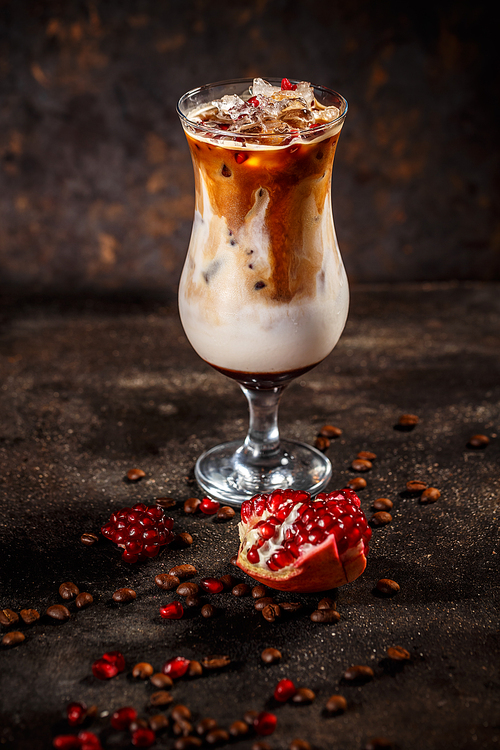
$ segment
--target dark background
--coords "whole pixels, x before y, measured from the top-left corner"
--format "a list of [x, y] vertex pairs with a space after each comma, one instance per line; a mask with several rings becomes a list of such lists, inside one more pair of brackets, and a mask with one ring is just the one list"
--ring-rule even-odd
[[184, 91], [206, 82], [241, 76], [289, 76], [339, 89], [351, 106], [336, 159], [333, 189], [336, 228], [351, 283], [444, 280], [494, 280], [500, 277], [499, 171], [497, 142], [500, 122], [496, 28], [485, 2], [400, 3], [353, 0], [302, 2], [291, 0], [232, 2], [135, 0], [79, 2], [19, 0], [0, 3], [0, 292], [17, 295], [94, 294], [158, 298], [173, 303], [190, 232], [193, 209], [193, 182], [187, 146], [175, 113], [175, 102]]

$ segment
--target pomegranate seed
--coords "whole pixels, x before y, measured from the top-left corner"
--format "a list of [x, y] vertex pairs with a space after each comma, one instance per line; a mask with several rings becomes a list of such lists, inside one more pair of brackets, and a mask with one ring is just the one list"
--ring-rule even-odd
[[293, 564], [294, 560], [293, 556], [288, 552], [286, 550], [282, 549], [272, 555], [271, 558], [272, 562], [279, 568], [286, 567]]
[[296, 689], [294, 683], [290, 680], [286, 678], [280, 680], [275, 689], [274, 693], [274, 697], [277, 701], [282, 702], [286, 702], [290, 698], [296, 693]]
[[297, 85], [291, 83], [288, 78], [283, 78], [281, 84], [281, 90], [293, 90], [293, 91], [297, 89]]
[[126, 562], [132, 563], [156, 556], [159, 551], [159, 547], [172, 541], [173, 537], [170, 531], [173, 527], [173, 519], [165, 516], [162, 508], [155, 506], [148, 506], [142, 503], [138, 503], [132, 508], [124, 508], [117, 514], [112, 514], [110, 520], [101, 530], [104, 536], [119, 545], [125, 548], [121, 558]]
[[309, 534], [308, 539], [309, 543], [313, 544], [318, 545], [324, 542], [327, 537], [326, 532], [320, 528], [315, 527]]
[[108, 662], [101, 658], [95, 661], [92, 665], [92, 671], [95, 677], [101, 680], [109, 679], [117, 675], [119, 671], [115, 665]]
[[181, 603], [177, 601], [175, 601], [163, 607], [160, 607], [160, 616], [164, 619], [181, 619], [184, 613], [183, 607]]
[[76, 736], [72, 735], [57, 735], [53, 740], [53, 747], [59, 750], [70, 750], [77, 749], [81, 748], [81, 742]]
[[275, 730], [277, 723], [277, 719], [275, 715], [271, 713], [263, 711], [257, 715], [254, 720], [253, 726], [257, 734], [262, 736], [266, 736], [272, 734]]
[[244, 162], [249, 158], [249, 154], [246, 154], [241, 152], [237, 152], [235, 155], [235, 160], [238, 164], [242, 164]]
[[222, 591], [224, 587], [223, 583], [219, 580], [215, 578], [208, 577], [201, 580], [200, 585], [208, 592], [212, 594], [218, 593]]
[[254, 107], [258, 107], [259, 105], [259, 101], [257, 97], [256, 96], [252, 96], [252, 97], [248, 99], [247, 103]]
[[132, 744], [135, 747], [151, 747], [155, 743], [156, 737], [155, 733], [149, 728], [143, 728], [141, 727], [132, 732], [131, 739]]
[[110, 663], [116, 666], [119, 672], [122, 672], [125, 668], [125, 659], [122, 653], [117, 650], [107, 652], [102, 655], [102, 659], [106, 662]]
[[73, 702], [68, 704], [66, 711], [67, 711], [67, 718], [68, 722], [71, 726], [75, 726], [82, 723], [86, 717], [87, 709], [86, 704], [79, 702]]
[[202, 500], [199, 506], [199, 510], [204, 513], [208, 515], [213, 515], [217, 512], [220, 507], [220, 503], [205, 496]]
[[142, 551], [143, 547], [142, 541], [138, 540], [131, 540], [127, 541], [125, 546], [127, 554], [132, 556], [137, 555]]
[[179, 656], [166, 662], [163, 666], [162, 671], [165, 674], [169, 676], [173, 679], [176, 679], [181, 677], [186, 673], [188, 669], [191, 661], [183, 657]]
[[126, 562], [131, 563], [136, 563], [139, 559], [139, 555], [130, 553], [125, 550], [122, 555], [121, 559]]
[[137, 712], [134, 708], [130, 706], [126, 706], [119, 709], [114, 712], [111, 717], [111, 723], [112, 727], [118, 730], [123, 730], [128, 728], [131, 722], [137, 718]]
[[78, 738], [80, 741], [80, 746], [81, 750], [102, 750], [102, 746], [99, 737], [90, 731], [83, 730], [78, 733]]
[[266, 565], [271, 571], [276, 572], [280, 570], [280, 566], [275, 563], [272, 558], [267, 560], [266, 561]]
[[259, 534], [263, 539], [267, 540], [273, 537], [275, 532], [275, 526], [268, 522], [262, 525], [259, 529]]
[[300, 556], [300, 552], [298, 547], [296, 543], [292, 541], [288, 541], [285, 543], [285, 547], [290, 554], [296, 559]]
[[260, 558], [259, 552], [255, 546], [254, 546], [249, 549], [249, 550], [247, 554], [247, 558], [249, 562], [253, 564], [257, 564], [259, 562]]

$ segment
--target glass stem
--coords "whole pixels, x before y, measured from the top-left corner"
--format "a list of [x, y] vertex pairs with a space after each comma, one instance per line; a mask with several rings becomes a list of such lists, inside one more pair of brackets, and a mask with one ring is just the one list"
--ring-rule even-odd
[[248, 401], [249, 411], [249, 427], [242, 451], [250, 462], [258, 464], [267, 458], [276, 455], [279, 450], [278, 410], [281, 397], [285, 386], [279, 386], [271, 389], [261, 390], [250, 389], [240, 386]]

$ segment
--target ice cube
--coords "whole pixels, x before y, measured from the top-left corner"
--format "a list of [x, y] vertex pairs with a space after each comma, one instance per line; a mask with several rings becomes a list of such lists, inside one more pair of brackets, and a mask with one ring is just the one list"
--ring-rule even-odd
[[324, 123], [331, 122], [336, 119], [340, 116], [340, 110], [334, 106], [329, 107], [325, 107], [321, 108], [315, 112], [315, 118], [316, 122]]
[[231, 110], [237, 109], [244, 106], [244, 102], [239, 96], [235, 95], [225, 95], [219, 100], [212, 102], [213, 105], [217, 106], [219, 113], [230, 113]]
[[312, 107], [314, 100], [314, 91], [309, 82], [303, 81], [297, 84], [297, 88], [294, 93], [302, 98], [305, 102], [308, 107]]
[[252, 86], [252, 96], [259, 96], [272, 97], [273, 93], [279, 90], [266, 81], [260, 78], [254, 78]]

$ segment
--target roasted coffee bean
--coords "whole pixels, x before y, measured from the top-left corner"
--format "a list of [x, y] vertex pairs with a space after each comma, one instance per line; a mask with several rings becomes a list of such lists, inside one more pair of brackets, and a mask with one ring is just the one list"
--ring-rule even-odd
[[304, 740], [298, 738], [293, 740], [292, 741], [289, 745], [289, 750], [311, 750], [311, 746], [310, 743]]
[[140, 662], [133, 667], [132, 674], [133, 677], [139, 679], [146, 679], [152, 676], [154, 672], [153, 666], [149, 663], [145, 662]]
[[193, 576], [197, 574], [197, 570], [194, 565], [190, 564], [180, 564], [182, 565], [175, 566], [168, 571], [169, 575], [175, 576], [181, 580], [184, 580]]
[[234, 555], [230, 558], [229, 563], [236, 567], [239, 567], [237, 563], [238, 557], [238, 555]]
[[339, 613], [334, 609], [319, 609], [310, 614], [310, 620], [314, 622], [321, 623], [330, 623], [337, 622], [341, 617]]
[[0, 624], [5, 627], [11, 627], [19, 622], [19, 618], [18, 614], [11, 609], [7, 608], [0, 611]]
[[85, 545], [86, 546], [91, 546], [98, 542], [98, 536], [92, 533], [83, 533], [80, 538], [81, 543]]
[[189, 677], [196, 677], [200, 676], [203, 672], [203, 668], [200, 662], [195, 660], [191, 660], [188, 669], [187, 673]]
[[149, 699], [150, 705], [155, 706], [170, 705], [173, 701], [173, 697], [168, 691], [164, 690], [158, 690], [150, 695]]
[[322, 451], [326, 451], [330, 446], [330, 441], [327, 437], [319, 435], [314, 441], [314, 445], [318, 450]]
[[282, 611], [288, 614], [293, 614], [300, 611], [302, 608], [302, 604], [298, 602], [280, 602], [279, 605]]
[[387, 649], [387, 654], [388, 658], [394, 661], [404, 661], [410, 659], [410, 653], [405, 649], [399, 646], [394, 646]]
[[217, 669], [222, 668], [230, 664], [231, 660], [229, 656], [225, 655], [215, 655], [202, 659], [202, 666], [207, 669]]
[[270, 622], [274, 622], [278, 618], [281, 616], [281, 610], [278, 604], [274, 603], [270, 603], [265, 606], [262, 610], [262, 615], [266, 621]]
[[413, 414], [404, 414], [399, 417], [398, 422], [399, 426], [410, 428], [414, 427], [418, 424], [419, 420], [418, 416]]
[[366, 488], [367, 484], [366, 480], [361, 477], [354, 477], [347, 483], [346, 487], [355, 491], [357, 491]]
[[390, 499], [386, 498], [379, 498], [374, 501], [372, 505], [372, 509], [376, 511], [390, 511], [393, 507], [393, 503]]
[[66, 582], [61, 584], [59, 588], [59, 595], [65, 600], [71, 600], [75, 598], [80, 592], [79, 588], [72, 582]]
[[154, 674], [150, 677], [150, 681], [155, 688], [162, 689], [169, 688], [173, 686], [173, 680], [169, 676], [159, 672]]
[[201, 609], [201, 613], [204, 618], [210, 618], [214, 617], [217, 611], [215, 607], [212, 604], [208, 603], [204, 605], [203, 605]]
[[127, 476], [128, 481], [132, 482], [136, 482], [140, 480], [147, 475], [145, 473], [142, 469], [136, 468], [134, 468], [129, 470], [128, 469]]
[[20, 611], [20, 616], [25, 624], [32, 624], [40, 619], [40, 613], [35, 609], [24, 609]]
[[242, 582], [233, 587], [232, 592], [231, 592], [233, 595], [238, 597], [245, 596], [249, 595], [251, 590], [249, 585], [243, 582]]
[[400, 587], [398, 583], [390, 579], [383, 578], [379, 580], [376, 584], [376, 588], [378, 592], [386, 596], [392, 596], [400, 591]]
[[235, 515], [235, 511], [232, 507], [228, 506], [222, 506], [217, 510], [216, 517], [217, 521], [224, 521], [232, 519]]
[[178, 576], [167, 574], [157, 574], [154, 580], [156, 585], [163, 590], [172, 590], [176, 588], [180, 583], [180, 579]]
[[249, 725], [247, 726], [253, 727], [254, 721], [257, 717], [258, 716], [258, 712], [254, 710], [246, 710], [243, 716], [243, 720]]
[[187, 499], [184, 503], [183, 506], [184, 513], [190, 515], [196, 513], [201, 503], [200, 499], [192, 497]]
[[383, 737], [373, 737], [368, 740], [363, 747], [363, 750], [393, 750], [394, 746], [392, 742], [388, 739]]
[[166, 497], [157, 498], [155, 502], [157, 506], [158, 506], [164, 509], [169, 509], [174, 507], [178, 504], [174, 498], [166, 496]]
[[441, 492], [437, 488], [429, 487], [423, 491], [419, 501], [422, 504], [431, 504], [437, 501], [441, 497]]
[[178, 704], [171, 708], [170, 716], [176, 721], [182, 720], [190, 720], [192, 715], [189, 708], [183, 704]]
[[375, 453], [368, 451], [362, 451], [358, 452], [357, 457], [359, 459], [370, 461], [374, 461], [377, 457]]
[[83, 609], [93, 603], [93, 597], [90, 593], [86, 592], [82, 592], [76, 597], [75, 604], [78, 609]]
[[229, 733], [225, 729], [221, 728], [215, 728], [207, 733], [205, 736], [205, 741], [210, 745], [216, 745], [228, 742], [230, 738]]
[[370, 461], [363, 459], [354, 459], [351, 464], [351, 468], [355, 471], [359, 471], [364, 472], [368, 471], [372, 468], [372, 464]]
[[192, 724], [188, 721], [183, 719], [179, 719], [174, 723], [172, 728], [173, 732], [176, 736], [191, 736], [193, 729]]
[[256, 599], [254, 603], [254, 608], [259, 611], [261, 611], [268, 605], [274, 603], [274, 598], [272, 597], [267, 596], [259, 599]]
[[1, 642], [3, 646], [8, 647], [13, 647], [19, 644], [25, 640], [25, 636], [22, 632], [13, 630], [3, 635]]
[[191, 534], [187, 532], [181, 532], [176, 534], [174, 538], [171, 543], [171, 547], [178, 549], [184, 549], [192, 545], [194, 540]]
[[317, 606], [318, 611], [319, 610], [326, 609], [334, 609], [336, 608], [336, 604], [333, 599], [329, 598], [330, 597], [325, 597], [320, 600], [320, 601]]
[[304, 687], [297, 689], [296, 693], [292, 697], [292, 702], [296, 704], [311, 704], [315, 699], [315, 693], [311, 689]]
[[282, 658], [282, 654], [278, 649], [270, 647], [265, 649], [261, 653], [261, 660], [266, 664], [274, 664], [279, 662]]
[[184, 737], [180, 737], [175, 740], [174, 746], [174, 750], [189, 750], [200, 747], [202, 744], [202, 740], [194, 736], [188, 736]]
[[390, 513], [383, 511], [378, 511], [371, 517], [370, 521], [370, 525], [378, 527], [389, 524], [394, 519]]
[[247, 734], [249, 730], [249, 725], [245, 722], [240, 720], [236, 720], [231, 724], [229, 728], [229, 732], [232, 737], [241, 737]]
[[251, 593], [253, 598], [255, 599], [259, 599], [265, 597], [267, 589], [262, 585], [260, 584], [253, 587]]
[[346, 670], [343, 674], [343, 678], [348, 681], [355, 682], [365, 682], [373, 679], [374, 675], [373, 669], [371, 667], [364, 665], [353, 665]]
[[342, 434], [342, 430], [336, 426], [330, 425], [324, 425], [321, 429], [318, 434], [320, 436], [332, 439], [340, 437]]
[[168, 728], [169, 724], [169, 719], [163, 714], [157, 714], [150, 717], [148, 721], [149, 727], [153, 732], [157, 733], [161, 732]]
[[56, 604], [48, 607], [46, 611], [46, 615], [52, 619], [57, 621], [64, 622], [70, 619], [70, 613], [68, 609], [64, 605], [60, 604]]
[[325, 707], [328, 712], [332, 714], [337, 714], [344, 713], [347, 708], [347, 702], [345, 698], [341, 695], [337, 695], [335, 694], [330, 697], [327, 702]]
[[189, 581], [180, 584], [177, 588], [176, 591], [179, 595], [187, 597], [188, 596], [195, 596], [199, 591], [199, 586], [194, 582]]
[[485, 435], [481, 434], [472, 435], [467, 444], [467, 447], [472, 448], [485, 448], [490, 443], [490, 439]]
[[231, 574], [226, 574], [222, 576], [218, 579], [223, 583], [225, 589], [228, 590], [232, 590], [233, 587], [239, 583], [237, 582], [239, 582], [237, 578]]
[[190, 595], [185, 598], [185, 603], [184, 601], [185, 606], [190, 607], [197, 607], [201, 606], [202, 602], [198, 596], [194, 595]]
[[199, 735], [203, 736], [209, 731], [217, 727], [217, 723], [214, 719], [210, 717], [205, 718], [200, 720], [196, 726], [196, 730]]
[[115, 591], [112, 596], [113, 601], [120, 603], [127, 603], [133, 601], [136, 597], [136, 593], [134, 590], [124, 587], [126, 588], [121, 588]]
[[426, 483], [420, 480], [411, 480], [406, 483], [406, 491], [413, 493], [419, 493], [424, 491], [427, 487]]

